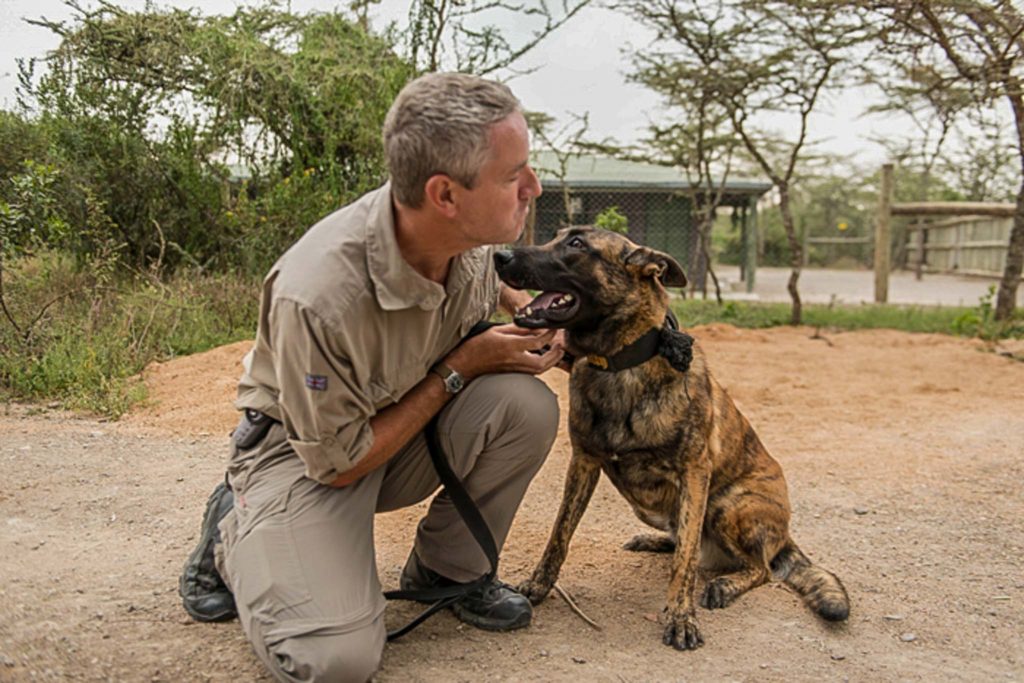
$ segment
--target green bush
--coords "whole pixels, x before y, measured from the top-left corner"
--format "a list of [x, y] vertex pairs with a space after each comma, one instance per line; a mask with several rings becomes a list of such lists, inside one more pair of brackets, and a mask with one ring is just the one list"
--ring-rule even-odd
[[999, 321], [995, 319], [993, 302], [996, 294], [996, 285], [989, 286], [986, 294], [980, 297], [978, 307], [962, 312], [953, 322], [953, 331], [958, 335], [976, 337], [990, 341], [1002, 338], [1013, 337], [1024, 337], [1024, 312], [1017, 310], [1016, 315], [1007, 320]]
[[30, 86], [22, 99], [32, 104], [32, 111], [0, 115], [0, 201], [16, 191], [11, 182], [25, 174], [26, 159], [47, 171], [58, 201], [56, 216], [71, 228], [72, 239], [44, 245], [72, 250], [80, 262], [113, 241], [119, 261], [136, 272], [157, 268], [169, 273], [180, 267], [219, 271], [241, 267], [260, 275], [305, 228], [350, 199], [384, 180], [380, 132], [388, 106], [415, 71], [394, 51], [394, 36], [373, 35], [337, 12], [294, 14], [272, 4], [238, 9], [229, 16], [203, 16], [194, 11], [154, 9], [132, 12], [104, 2], [95, 10], [80, 10], [71, 23], [40, 21], [61, 37], [60, 46], [48, 56], [41, 77], [24, 79]]
[[618, 206], [610, 206], [599, 213], [594, 220], [594, 226], [624, 235], [629, 233], [628, 218], [620, 212]]
[[151, 277], [97, 278], [98, 269], [80, 269], [66, 253], [46, 252], [12, 262], [5, 283], [5, 305], [11, 319], [0, 320], [0, 393], [8, 399], [39, 401], [56, 400], [66, 407], [115, 416], [120, 415], [145, 394], [142, 385], [133, 378], [150, 362], [197, 352], [254, 336], [258, 311], [258, 281], [230, 274], [212, 276], [183, 271], [166, 283]]

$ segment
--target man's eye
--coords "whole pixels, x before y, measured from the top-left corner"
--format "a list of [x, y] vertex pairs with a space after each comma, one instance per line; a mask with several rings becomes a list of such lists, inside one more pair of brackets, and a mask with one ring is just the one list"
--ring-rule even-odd
[[583, 249], [586, 245], [585, 241], [579, 236], [574, 236], [567, 241], [567, 246], [571, 248]]

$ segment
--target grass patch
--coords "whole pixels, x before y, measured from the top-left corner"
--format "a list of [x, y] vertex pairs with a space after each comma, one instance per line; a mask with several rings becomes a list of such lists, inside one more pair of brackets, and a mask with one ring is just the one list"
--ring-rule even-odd
[[146, 396], [144, 386], [135, 377], [150, 362], [195, 353], [253, 336], [258, 312], [258, 282], [227, 275], [214, 276], [184, 273], [165, 283], [151, 277], [112, 278], [79, 269], [65, 256], [51, 254], [18, 260], [4, 273], [4, 297], [15, 323], [0, 318], [0, 399], [57, 402], [61, 407], [117, 417]]
[[[984, 297], [977, 308], [875, 304], [837, 305], [807, 304], [803, 305], [803, 322], [808, 326], [847, 330], [884, 328], [917, 333], [939, 333], [993, 339], [1024, 336], [1024, 313], [1020, 312], [1010, 321], [998, 323], [992, 319], [990, 302]], [[722, 322], [745, 328], [765, 328], [789, 324], [791, 308], [789, 304], [727, 301], [721, 305], [713, 301], [699, 300], [674, 300], [671, 306], [683, 326], [688, 327], [717, 322]]]
[[[46, 253], [5, 262], [3, 300], [15, 323], [0, 315], [0, 399], [55, 403], [63, 407], [117, 417], [145, 398], [145, 388], [136, 376], [150, 362], [195, 353], [253, 337], [258, 317], [259, 281], [234, 274], [181, 273], [166, 283], [148, 275], [116, 276], [99, 268], [82, 268], [64, 254]], [[1004, 324], [993, 321], [991, 292], [975, 308], [883, 305], [804, 305], [805, 325], [847, 330], [879, 328], [986, 338], [1024, 337], [1024, 310]], [[730, 301], [722, 305], [706, 300], [674, 300], [671, 305], [685, 328], [718, 321], [746, 328], [764, 328], [789, 324], [790, 305]]]

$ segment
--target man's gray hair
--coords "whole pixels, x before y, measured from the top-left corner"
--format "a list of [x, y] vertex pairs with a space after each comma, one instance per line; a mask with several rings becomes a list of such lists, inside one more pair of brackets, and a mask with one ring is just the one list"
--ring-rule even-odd
[[425, 184], [430, 177], [439, 173], [445, 174], [467, 187], [472, 187], [489, 153], [488, 131], [490, 126], [521, 110], [521, 105], [506, 85], [474, 76], [455, 73], [431, 73], [413, 80], [402, 89], [388, 112], [383, 129], [384, 148], [394, 196], [400, 203], [416, 209], [423, 203]]

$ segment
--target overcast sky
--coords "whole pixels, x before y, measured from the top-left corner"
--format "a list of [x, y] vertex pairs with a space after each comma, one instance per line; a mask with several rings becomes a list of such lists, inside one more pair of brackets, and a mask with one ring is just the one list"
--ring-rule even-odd
[[[583, 11], [522, 61], [520, 67], [537, 69], [534, 73], [516, 78], [509, 83], [526, 107], [564, 118], [566, 112], [589, 113], [593, 137], [609, 137], [621, 142], [633, 142], [643, 136], [648, 122], [658, 117], [657, 98], [640, 86], [626, 83], [625, 74], [630, 65], [621, 48], [627, 44], [643, 48], [649, 41], [643, 30], [621, 15], [595, 7]], [[812, 139], [821, 143], [820, 148], [866, 164], [882, 163], [884, 152], [868, 138], [909, 129], [896, 120], [860, 116], [867, 104], [865, 92], [852, 92], [833, 98], [812, 121]], [[54, 34], [27, 24], [21, 18], [45, 16], [51, 19], [67, 19], [72, 13], [60, 0], [0, 0], [0, 107], [13, 108], [17, 76], [16, 58], [42, 56], [57, 44]], [[374, 22], [381, 26], [389, 20], [404, 20], [409, 3], [405, 0], [384, 0], [374, 11]], [[201, 6], [206, 13], [228, 13], [241, 3], [227, 0], [205, 0], [201, 3], [178, 0], [156, 4], [184, 7]], [[306, 0], [291, 0], [293, 11], [324, 10], [332, 5]], [[115, 0], [121, 6], [142, 10], [145, 0]], [[512, 33], [524, 31], [523, 24], [506, 27]]]

